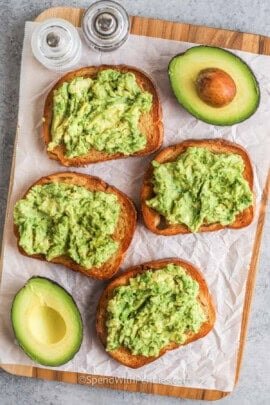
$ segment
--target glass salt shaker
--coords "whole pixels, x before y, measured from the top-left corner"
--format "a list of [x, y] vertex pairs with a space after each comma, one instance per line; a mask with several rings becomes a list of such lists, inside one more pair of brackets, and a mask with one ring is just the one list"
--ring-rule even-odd
[[31, 42], [32, 50], [35, 57], [40, 63], [50, 70], [63, 71], [70, 69], [76, 65], [80, 59], [82, 47], [80, 37], [75, 27], [66, 20], [58, 18], [51, 18], [37, 26], [32, 35]]
[[101, 0], [92, 4], [86, 11], [83, 17], [82, 24], [82, 28], [85, 39], [88, 45], [93, 48], [102, 51], [112, 51], [120, 47], [128, 38], [130, 27], [129, 17], [125, 9], [117, 2], [110, 0]]

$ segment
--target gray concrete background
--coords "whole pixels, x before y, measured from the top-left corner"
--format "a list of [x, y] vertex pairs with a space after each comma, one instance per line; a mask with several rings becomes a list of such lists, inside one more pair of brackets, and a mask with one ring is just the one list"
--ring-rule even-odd
[[[25, 21], [34, 19], [43, 9], [55, 6], [65, 6], [86, 7], [91, 1], [0, 0], [0, 94], [1, 98], [0, 111], [0, 237], [2, 232], [16, 125], [17, 116], [20, 62], [24, 25]], [[269, 267], [270, 257], [270, 219], [268, 219], [265, 229], [265, 233], [251, 316], [249, 329], [240, 380], [234, 392], [219, 403], [226, 404], [247, 405], [251, 404], [262, 405], [270, 404], [270, 357], [269, 353], [270, 333], [270, 306], [269, 281], [270, 271]], [[270, 35], [270, 2], [266, 0], [166, 0], [122, 0], [121, 2], [127, 9], [130, 14], [161, 18], [178, 21]], [[205, 401], [192, 401], [142, 394], [138, 394], [79, 386], [15, 377], [0, 371], [0, 403], [4, 405], [25, 404], [29, 405], [36, 404], [70, 405], [77, 404], [121, 404], [129, 403], [134, 405], [154, 404], [159, 405], [176, 404], [187, 402], [191, 404], [206, 404]]]

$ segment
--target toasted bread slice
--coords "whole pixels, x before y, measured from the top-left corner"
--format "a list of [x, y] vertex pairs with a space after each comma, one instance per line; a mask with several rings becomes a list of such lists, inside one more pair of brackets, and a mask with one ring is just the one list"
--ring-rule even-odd
[[182, 344], [171, 343], [162, 349], [157, 357], [152, 356], [148, 357], [141, 355], [133, 355], [126, 347], [121, 347], [113, 351], [108, 352], [108, 354], [123, 365], [133, 368], [138, 368], [154, 361], [169, 351], [192, 342], [205, 336], [212, 330], [216, 319], [215, 310], [206, 282], [201, 274], [191, 263], [175, 258], [153, 261], [140, 265], [132, 267], [111, 281], [105, 289], [101, 296], [97, 310], [96, 325], [97, 333], [104, 347], [106, 347], [107, 335], [107, 330], [106, 323], [108, 302], [113, 296], [115, 288], [121, 285], [128, 285], [129, 279], [145, 271], [150, 269], [153, 271], [157, 270], [171, 263], [182, 266], [191, 277], [199, 283], [199, 294], [198, 298], [205, 312], [207, 319], [202, 325], [198, 333], [189, 333], [187, 340]]
[[71, 81], [76, 77], [94, 78], [100, 71], [107, 69], [113, 69], [123, 73], [130, 72], [135, 74], [138, 85], [144, 90], [152, 94], [153, 98], [152, 108], [149, 113], [145, 113], [140, 117], [139, 126], [141, 132], [145, 134], [147, 139], [147, 143], [144, 149], [137, 152], [132, 155], [126, 155], [119, 153], [115, 154], [94, 150], [89, 151], [88, 155], [70, 158], [65, 155], [65, 145], [56, 147], [53, 151], [47, 151], [50, 158], [58, 161], [65, 166], [81, 166], [93, 163], [132, 156], [142, 156], [150, 154], [159, 149], [163, 140], [163, 133], [162, 112], [161, 105], [157, 91], [155, 86], [149, 77], [143, 72], [133, 67], [124, 65], [102, 65], [100, 66], [85, 67], [69, 73], [65, 75], [53, 86], [48, 95], [45, 102], [42, 132], [42, 136], [47, 147], [51, 139], [51, 126], [53, 111], [53, 92], [65, 82]]
[[[185, 152], [188, 147], [204, 147], [215, 153], [233, 153], [241, 156], [245, 165], [243, 176], [247, 180], [251, 190], [253, 190], [253, 171], [250, 159], [245, 149], [239, 145], [222, 139], [205, 139], [201, 140], [187, 140], [181, 143], [165, 148], [153, 159], [160, 163], [172, 162], [176, 160], [178, 156]], [[141, 193], [141, 208], [145, 224], [149, 230], [156, 234], [168, 236], [173, 235], [191, 233], [191, 232], [184, 224], [169, 224], [163, 216], [158, 213], [158, 212], [147, 206], [146, 201], [155, 196], [153, 189], [152, 181], [153, 168], [151, 163], [145, 175]], [[254, 214], [254, 202], [253, 205], [247, 208], [236, 216], [234, 223], [224, 226], [219, 223], [203, 224], [200, 228], [198, 232], [204, 232], [215, 231], [226, 228], [231, 228], [236, 229], [248, 226], [252, 222]]]
[[[73, 261], [70, 257], [65, 255], [53, 258], [50, 262], [61, 264], [75, 271], [83, 273], [84, 275], [98, 279], [109, 279], [117, 272], [127, 250], [130, 244], [135, 231], [137, 214], [133, 203], [126, 195], [116, 188], [106, 183], [101, 179], [89, 175], [72, 172], [63, 172], [49, 175], [41, 178], [29, 188], [22, 198], [24, 198], [33, 186], [38, 185], [43, 185], [48, 183], [57, 182], [71, 184], [84, 187], [91, 191], [100, 191], [113, 194], [117, 196], [118, 201], [121, 206], [121, 210], [118, 223], [112, 236], [113, 239], [119, 242], [119, 248], [113, 256], [100, 267], [95, 267], [87, 269]], [[19, 244], [19, 232], [18, 228], [14, 223], [14, 231], [17, 238], [17, 243], [19, 251], [24, 255], [37, 259], [46, 261], [44, 254], [36, 254], [29, 256]]]

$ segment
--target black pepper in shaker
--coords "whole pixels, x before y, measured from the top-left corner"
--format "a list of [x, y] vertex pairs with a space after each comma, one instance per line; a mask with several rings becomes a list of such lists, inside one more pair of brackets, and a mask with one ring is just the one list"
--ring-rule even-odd
[[93, 48], [102, 51], [112, 51], [120, 47], [128, 38], [130, 27], [129, 17], [125, 9], [117, 2], [110, 0], [100, 0], [100, 1], [93, 3], [86, 11], [83, 17], [82, 24], [83, 33], [87, 44]]

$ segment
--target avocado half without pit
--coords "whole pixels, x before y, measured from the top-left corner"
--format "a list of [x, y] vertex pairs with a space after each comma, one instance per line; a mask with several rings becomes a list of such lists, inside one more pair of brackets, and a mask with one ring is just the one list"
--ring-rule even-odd
[[58, 284], [46, 278], [40, 277], [32, 277], [27, 282], [18, 292], [14, 298], [12, 305], [11, 314], [12, 325], [17, 341], [26, 354], [37, 363], [48, 366], [59, 366], [71, 360], [80, 348], [83, 335], [83, 326], [81, 316], [77, 306], [72, 297], [67, 291]]
[[216, 125], [232, 125], [238, 123], [247, 119], [255, 112], [258, 107], [260, 99], [260, 92], [258, 83], [252, 71], [246, 63], [240, 58], [234, 54], [221, 48], [206, 46], [197, 46], [189, 49], [184, 53], [175, 56], [169, 63], [169, 76], [172, 89], [179, 103], [189, 112], [197, 118], [208, 123]]

